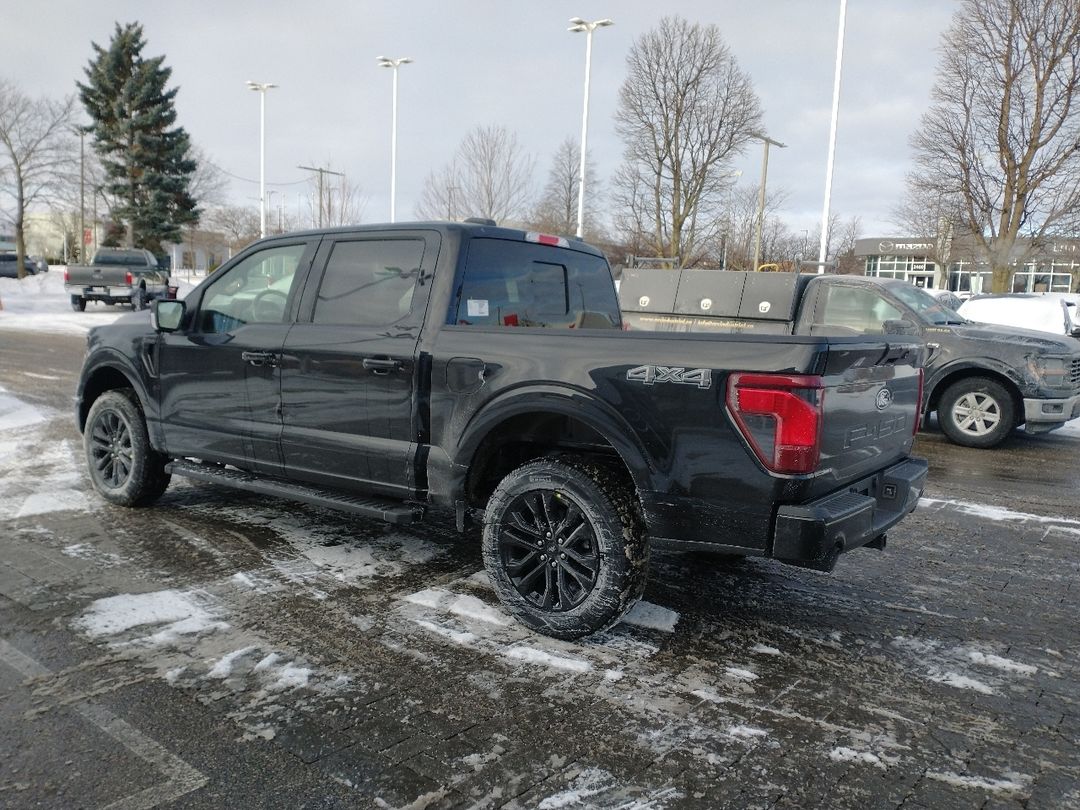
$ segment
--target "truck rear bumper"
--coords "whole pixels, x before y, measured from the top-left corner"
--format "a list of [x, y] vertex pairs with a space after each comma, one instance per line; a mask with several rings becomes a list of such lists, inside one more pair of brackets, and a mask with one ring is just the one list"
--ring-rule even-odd
[[1071, 397], [1062, 399], [1046, 399], [1024, 398], [1024, 408], [1025, 430], [1028, 433], [1043, 433], [1057, 428], [1074, 418], [1080, 417], [1080, 393]]
[[107, 286], [73, 285], [65, 285], [65, 290], [69, 296], [81, 297], [88, 300], [125, 300], [130, 299], [133, 293], [133, 288], [126, 286]]
[[885, 532], [914, 510], [922, 493], [927, 473], [927, 461], [917, 458], [911, 458], [817, 500], [805, 504], [780, 506], [777, 513], [771, 556], [785, 562], [830, 571], [838, 554], [866, 545], [884, 536]]

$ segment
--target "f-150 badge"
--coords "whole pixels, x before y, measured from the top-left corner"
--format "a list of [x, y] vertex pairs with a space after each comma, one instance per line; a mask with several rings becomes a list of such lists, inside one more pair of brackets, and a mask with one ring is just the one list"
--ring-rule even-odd
[[711, 370], [707, 368], [687, 369], [680, 367], [672, 367], [648, 365], [643, 365], [627, 370], [626, 380], [652, 385], [656, 383], [671, 383], [693, 385], [703, 389], [710, 389], [712, 380]]

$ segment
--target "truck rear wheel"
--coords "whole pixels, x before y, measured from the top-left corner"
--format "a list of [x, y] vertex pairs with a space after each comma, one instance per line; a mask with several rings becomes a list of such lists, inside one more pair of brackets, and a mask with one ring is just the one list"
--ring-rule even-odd
[[84, 443], [91, 480], [96, 490], [109, 502], [124, 506], [139, 506], [151, 503], [164, 492], [170, 481], [170, 476], [164, 469], [167, 459], [153, 449], [150, 443], [144, 417], [133, 392], [127, 389], [104, 392], [91, 406], [84, 431]]
[[79, 312], [85, 311], [86, 305], [86, 301], [83, 297], [73, 295], [71, 298], [71, 306], [73, 310]]
[[942, 394], [937, 408], [939, 421], [943, 431], [953, 442], [965, 446], [981, 448], [991, 448], [1001, 443], [1017, 425], [1014, 403], [1009, 391], [998, 381], [984, 377], [971, 377], [954, 382]]
[[575, 639], [613, 626], [642, 595], [647, 575], [648, 547], [641, 510], [632, 487], [608, 464], [578, 457], [560, 457], [533, 461], [514, 470], [499, 483], [486, 508], [483, 531], [483, 557], [490, 579], [503, 604], [520, 622], [539, 632], [561, 639]]

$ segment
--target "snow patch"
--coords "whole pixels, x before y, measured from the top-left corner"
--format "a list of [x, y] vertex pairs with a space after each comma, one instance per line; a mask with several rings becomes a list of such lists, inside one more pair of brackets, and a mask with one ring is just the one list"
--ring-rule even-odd
[[460, 631], [425, 620], [417, 619], [415, 623], [428, 630], [461, 645], [468, 645], [476, 642], [478, 639], [476, 635], [467, 631]]
[[989, 653], [985, 653], [975, 650], [967, 650], [967, 658], [974, 663], [984, 665], [1007, 672], [1028, 675], [1033, 675], [1038, 671], [1037, 667], [1015, 661]]
[[996, 779], [957, 774], [953, 772], [941, 772], [927, 771], [926, 777], [955, 786], [989, 791], [995, 793], [1018, 793], [1023, 792], [1031, 781], [1030, 777], [1018, 774], [1007, 774], [1008, 779]]
[[736, 667], [725, 667], [725, 674], [726, 676], [735, 680], [746, 682], [757, 680], [759, 676], [750, 670]]
[[111, 636], [141, 626], [187, 622], [187, 632], [196, 632], [197, 628], [211, 626], [214, 622], [214, 617], [191, 593], [171, 589], [139, 594], [123, 594], [93, 601], [83, 616], [76, 620], [75, 625], [91, 637]]
[[410, 594], [404, 597], [404, 601], [425, 607], [437, 609], [444, 600], [451, 595], [447, 590], [436, 588], [430, 588], [414, 593]]
[[21, 518], [64, 511], [85, 511], [89, 509], [89, 503], [86, 497], [82, 492], [72, 489], [64, 489], [57, 491], [36, 493], [26, 497], [14, 517]]
[[928, 675], [930, 680], [948, 685], [957, 688], [974, 690], [982, 694], [991, 695], [996, 693], [991, 687], [979, 680], [951, 671], [931, 671]]
[[248, 646], [229, 653], [216, 662], [212, 669], [208, 672], [207, 677], [218, 679], [227, 679], [232, 673], [233, 665], [235, 661], [255, 650], [256, 646]]
[[846, 747], [838, 747], [831, 750], [829, 754], [829, 759], [835, 762], [853, 762], [865, 764], [869, 764], [881, 769], [886, 769], [886, 766], [880, 757], [872, 753], [864, 751], [859, 751]]
[[926, 497], [921, 497], [919, 503], [919, 507], [944, 506], [949, 506], [963, 513], [976, 517], [985, 518], [996, 522], [1007, 521], [1047, 523], [1069, 526], [1074, 526], [1080, 528], [1080, 520], [1056, 516], [1042, 516], [1031, 513], [1021, 512], [997, 506], [946, 499], [937, 499]]
[[592, 669], [591, 663], [585, 660], [555, 655], [542, 650], [526, 646], [514, 646], [505, 650], [504, 655], [509, 658], [531, 664], [541, 665], [573, 672], [586, 672]]
[[44, 422], [45, 418], [39, 409], [29, 405], [9, 394], [4, 388], [0, 386], [0, 431], [15, 430], [33, 426]]
[[744, 725], [735, 725], [727, 728], [727, 734], [734, 737], [745, 738], [755, 738], [768, 736], [768, 731], [760, 728]]
[[771, 655], [778, 656], [782, 654], [778, 648], [758, 643], [751, 648], [751, 652], [767, 655]]
[[450, 612], [465, 618], [474, 619], [496, 625], [505, 626], [511, 624], [511, 620], [503, 611], [491, 606], [474, 596], [470, 595], [461, 595], [456, 597], [449, 607]]
[[680, 614], [673, 610], [644, 601], [638, 601], [623, 617], [621, 621], [624, 623], [668, 633], [673, 633], [676, 625], [680, 618]]

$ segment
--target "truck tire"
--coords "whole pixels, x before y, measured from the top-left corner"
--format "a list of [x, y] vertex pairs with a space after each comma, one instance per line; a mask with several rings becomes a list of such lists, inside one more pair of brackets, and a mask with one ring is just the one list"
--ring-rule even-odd
[[613, 626], [640, 597], [646, 582], [649, 550], [639, 503], [632, 487], [610, 465], [584, 458], [567, 456], [533, 461], [513, 470], [499, 484], [487, 504], [483, 529], [483, 559], [494, 589], [505, 606], [521, 623], [543, 634], [562, 639], [578, 638]]
[[939, 422], [943, 431], [950, 440], [963, 446], [979, 448], [992, 448], [1001, 443], [1017, 425], [1016, 409], [1011, 395], [1004, 385], [994, 379], [983, 377], [969, 377], [951, 384], [942, 394], [937, 407]]
[[73, 311], [80, 312], [85, 311], [86, 305], [86, 301], [83, 297], [73, 295], [71, 298], [71, 306]]
[[144, 417], [134, 392], [128, 388], [105, 392], [91, 405], [84, 432], [84, 445], [91, 479], [95, 489], [109, 502], [124, 506], [141, 506], [154, 502], [168, 487], [171, 477], [164, 469], [168, 459], [153, 449], [150, 443]]
[[145, 288], [140, 286], [133, 290], [130, 301], [133, 310], [138, 311], [142, 310], [146, 308], [146, 292]]

